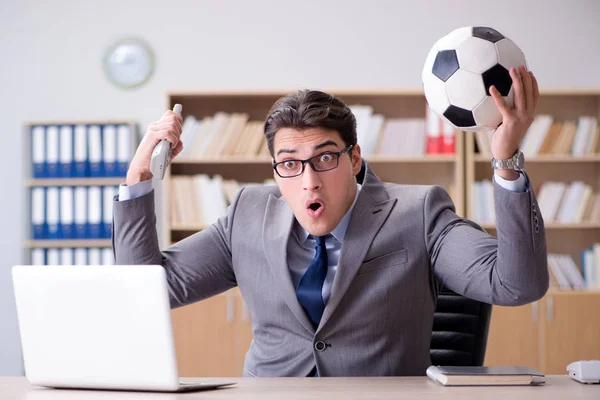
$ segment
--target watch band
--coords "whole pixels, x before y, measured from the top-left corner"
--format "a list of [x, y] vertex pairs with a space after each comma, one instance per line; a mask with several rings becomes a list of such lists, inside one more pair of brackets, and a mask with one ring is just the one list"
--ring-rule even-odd
[[499, 160], [494, 158], [491, 159], [491, 165], [493, 169], [509, 170], [513, 170], [520, 171], [523, 169], [524, 160], [524, 156], [522, 151], [518, 150], [511, 158]]

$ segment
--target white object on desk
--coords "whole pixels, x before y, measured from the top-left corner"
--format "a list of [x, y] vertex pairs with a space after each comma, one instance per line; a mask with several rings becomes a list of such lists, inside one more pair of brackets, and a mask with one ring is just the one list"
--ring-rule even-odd
[[575, 362], [569, 364], [566, 368], [570, 377], [582, 383], [600, 383], [600, 360], [584, 360]]
[[213, 383], [179, 381], [172, 327], [168, 287], [165, 269], [160, 265], [122, 265], [112, 266], [100, 265], [90, 258], [96, 265], [33, 266], [23, 265], [13, 267], [12, 275], [26, 376], [32, 385], [65, 388], [81, 388], [173, 392], [212, 389], [232, 384], [223, 382]]

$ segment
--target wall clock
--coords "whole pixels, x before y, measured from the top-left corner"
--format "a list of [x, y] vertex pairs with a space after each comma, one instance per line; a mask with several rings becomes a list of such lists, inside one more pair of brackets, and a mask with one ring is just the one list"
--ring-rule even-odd
[[107, 51], [104, 58], [104, 70], [109, 80], [118, 87], [125, 88], [133, 88], [141, 86], [149, 80], [154, 70], [154, 57], [149, 46], [139, 39], [122, 39], [110, 47]]

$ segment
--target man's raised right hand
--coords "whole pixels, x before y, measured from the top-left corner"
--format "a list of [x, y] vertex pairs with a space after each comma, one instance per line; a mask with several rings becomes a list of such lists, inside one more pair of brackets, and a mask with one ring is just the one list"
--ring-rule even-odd
[[126, 185], [129, 186], [139, 182], [152, 179], [153, 175], [150, 171], [151, 156], [157, 144], [164, 139], [168, 140], [171, 144], [172, 152], [171, 161], [183, 150], [183, 145], [180, 139], [182, 132], [183, 117], [168, 109], [159, 120], [150, 123], [142, 139], [130, 164], [127, 174], [126, 181]]

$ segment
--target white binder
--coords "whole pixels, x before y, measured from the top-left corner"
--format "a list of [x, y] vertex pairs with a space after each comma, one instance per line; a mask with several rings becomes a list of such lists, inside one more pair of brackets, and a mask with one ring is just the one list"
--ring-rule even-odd
[[101, 238], [102, 207], [102, 201], [101, 186], [90, 186], [88, 189], [88, 203], [87, 218], [89, 229], [89, 238], [95, 238], [93, 239]]
[[68, 125], [64, 125], [60, 127], [60, 156], [59, 176], [65, 178], [72, 177], [73, 173], [72, 169], [74, 164], [73, 163], [73, 130], [72, 126]]
[[37, 240], [42, 239], [46, 239], [47, 235], [45, 205], [45, 188], [41, 187], [35, 187], [31, 189], [31, 218], [32, 230], [31, 237]]
[[60, 251], [61, 264], [64, 265], [74, 265], [74, 252], [72, 248], [61, 248]]
[[46, 153], [45, 134], [45, 130], [44, 126], [34, 126], [31, 131], [32, 137], [31, 136], [32, 150], [32, 159], [33, 165], [32, 176], [35, 178], [44, 178], [47, 176]]
[[112, 215], [115, 190], [113, 186], [105, 186], [102, 188], [103, 194], [103, 204], [102, 217], [103, 221], [102, 226], [102, 238], [110, 238], [112, 233]]
[[134, 152], [134, 136], [133, 138], [134, 133], [130, 125], [119, 125], [117, 132], [118, 143], [117, 148], [118, 172], [119, 176], [126, 176], [129, 164], [133, 156]]
[[79, 239], [83, 239], [88, 237], [87, 221], [87, 208], [88, 210], [87, 201], [87, 187], [76, 187], [74, 191], [75, 193], [75, 208], [74, 206], [75, 213], [74, 217], [75, 225], [75, 238]]
[[31, 265], [46, 265], [45, 254], [45, 249], [41, 248], [33, 248], [35, 249], [31, 249], [30, 253], [31, 261]]
[[117, 131], [115, 125], [105, 125], [103, 128], [102, 141], [103, 139], [103, 156], [104, 176], [118, 176], [117, 153]]
[[58, 126], [54, 125], [49, 125], [46, 130], [46, 141], [47, 151], [46, 155], [47, 169], [47, 177], [51, 178], [55, 178], [59, 177], [59, 130]]
[[105, 265], [114, 265], [115, 260], [114, 259], [114, 254], [112, 248], [103, 248], [102, 251], [102, 264]]
[[73, 189], [73, 188], [69, 186], [65, 186], [60, 188], [60, 226], [61, 228], [60, 237], [64, 239], [71, 239], [75, 237], [73, 225], [74, 221]]
[[101, 249], [99, 248], [89, 248], [88, 251], [88, 264], [91, 265], [102, 265], [102, 258]]
[[88, 264], [87, 259], [87, 248], [75, 248], [74, 253], [74, 265], [86, 265]]
[[98, 177], [103, 175], [102, 157], [102, 139], [101, 130], [100, 126], [96, 125], [92, 125], [88, 127], [88, 152], [90, 176], [94, 177]]
[[47, 251], [46, 257], [47, 257], [46, 261], [46, 265], [61, 265], [60, 256], [60, 249], [56, 248], [48, 248]]
[[60, 205], [59, 202], [59, 187], [47, 187], [46, 190], [46, 209], [47, 233], [48, 231], [47, 238], [50, 239], [60, 239], [59, 222]]
[[84, 125], [78, 125], [75, 127], [74, 140], [74, 175], [77, 177], [84, 177], [88, 176], [89, 172], [89, 166], [87, 146], [88, 141], [87, 138], [87, 127]]

